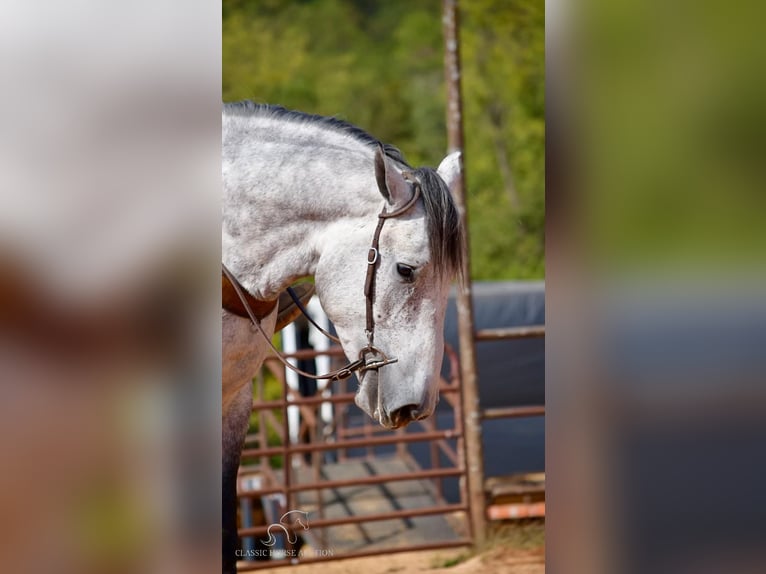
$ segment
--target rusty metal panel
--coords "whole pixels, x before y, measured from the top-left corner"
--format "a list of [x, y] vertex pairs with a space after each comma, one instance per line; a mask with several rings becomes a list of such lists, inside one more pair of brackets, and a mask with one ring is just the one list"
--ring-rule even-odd
[[[354, 395], [343, 382], [335, 383], [333, 396], [300, 397], [288, 387], [281, 364], [267, 361], [282, 389], [282, 397], [265, 399], [265, 386], [261, 378], [254, 387], [253, 414], [258, 423], [258, 431], [248, 437], [240, 473], [240, 507], [250, 518], [239, 530], [244, 550], [249, 548], [251, 556], [242, 556], [240, 571], [283, 565], [422, 548], [438, 548], [471, 544], [466, 490], [462, 487], [458, 503], [448, 503], [442, 493], [443, 480], [456, 480], [463, 487], [466, 473], [458, 360], [453, 350], [447, 348], [447, 360], [452, 370], [449, 380], [441, 380], [440, 390], [444, 404], [454, 409], [453, 425], [446, 429], [430, 419], [410, 424], [406, 429], [392, 431], [364, 421], [362, 426], [352, 426], [344, 412], [353, 402]], [[279, 525], [280, 517], [291, 510], [306, 512], [308, 529], [291, 537]], [[308, 442], [291, 444], [287, 413], [289, 408], [299, 408], [302, 416], [301, 430], [307, 430]], [[322, 429], [319, 411], [323, 403], [331, 403], [336, 416], [331, 434]], [[408, 449], [417, 444], [425, 446], [430, 466], [422, 467]], [[263, 546], [263, 540], [270, 541], [270, 533], [280, 538], [279, 551]], [[302, 357], [319, 356], [318, 351], [298, 351]], [[272, 559], [262, 561], [250, 560], [260, 553]], [[337, 348], [331, 348], [327, 354], [338, 355]]]

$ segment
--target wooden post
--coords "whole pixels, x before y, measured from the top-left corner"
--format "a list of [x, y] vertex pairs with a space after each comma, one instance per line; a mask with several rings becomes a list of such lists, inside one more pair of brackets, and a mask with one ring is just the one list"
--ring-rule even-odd
[[[464, 157], [461, 157], [461, 176], [455, 190], [455, 195], [466, 234], [463, 273], [465, 280], [463, 288], [458, 290], [457, 303], [460, 356], [466, 456], [468, 471], [468, 490], [472, 529], [475, 546], [479, 546], [485, 541], [486, 531], [484, 484], [484, 465], [475, 350], [474, 327], [470, 274], [467, 208], [465, 193]], [[443, 0], [443, 25], [445, 52], [445, 77], [447, 89], [447, 119], [449, 151], [461, 150], [464, 155], [462, 110], [459, 29], [459, 14], [456, 0]]]

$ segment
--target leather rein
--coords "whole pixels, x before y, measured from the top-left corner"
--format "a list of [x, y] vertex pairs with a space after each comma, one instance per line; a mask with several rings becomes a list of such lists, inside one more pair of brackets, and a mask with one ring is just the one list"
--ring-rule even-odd
[[[222, 262], [222, 271], [231, 283], [249, 318], [280, 361], [288, 368], [300, 375], [311, 379], [332, 381], [346, 379], [356, 372], [363, 373], [369, 370], [377, 370], [386, 365], [397, 362], [398, 358], [389, 358], [374, 345], [374, 335], [375, 323], [373, 311], [376, 274], [380, 258], [379, 247], [380, 235], [385, 221], [403, 214], [410, 210], [420, 196], [421, 190], [419, 182], [414, 182], [414, 190], [412, 198], [402, 208], [388, 213], [385, 208], [378, 214], [378, 221], [367, 256], [367, 268], [364, 292], [366, 303], [366, 324], [365, 333], [368, 343], [360, 352], [357, 360], [349, 363], [339, 369], [323, 375], [315, 375], [304, 371], [291, 364], [274, 345], [253, 311], [243, 288], [239, 282], [227, 267]], [[314, 322], [298, 299], [289, 287], [288, 290], [302, 313], [326, 336], [339, 344], [339, 339], [328, 333]], [[368, 362], [367, 355], [373, 359]]]

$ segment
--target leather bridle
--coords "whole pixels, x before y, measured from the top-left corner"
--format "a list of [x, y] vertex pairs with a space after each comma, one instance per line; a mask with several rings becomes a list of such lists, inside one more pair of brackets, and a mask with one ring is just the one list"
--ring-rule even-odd
[[[384, 366], [397, 362], [398, 358], [390, 358], [374, 345], [375, 320], [373, 310], [375, 295], [376, 276], [380, 258], [379, 241], [382, 229], [386, 220], [400, 216], [410, 210], [420, 197], [421, 191], [419, 182], [413, 181], [413, 197], [402, 208], [388, 213], [385, 208], [378, 214], [378, 221], [368, 253], [364, 293], [366, 301], [366, 324], [365, 333], [368, 344], [360, 352], [357, 360], [349, 363], [339, 369], [323, 375], [316, 375], [303, 371], [288, 362], [273, 344], [270, 338], [264, 330], [249, 303], [242, 285], [222, 262], [222, 270], [233, 286], [251, 321], [283, 364], [300, 375], [317, 380], [344, 380], [356, 372], [362, 374], [369, 370], [377, 370]], [[320, 328], [321, 332], [336, 342], [341, 343], [338, 339]], [[297, 301], [299, 309], [315, 324], [307, 314], [302, 304]], [[405, 178], [410, 175], [405, 173]]]

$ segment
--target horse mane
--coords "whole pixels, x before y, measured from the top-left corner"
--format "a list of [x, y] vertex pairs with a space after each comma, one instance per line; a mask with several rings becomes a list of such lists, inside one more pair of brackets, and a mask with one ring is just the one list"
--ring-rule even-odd
[[458, 209], [448, 188], [435, 169], [428, 167], [414, 168], [408, 163], [399, 149], [393, 145], [382, 142], [362, 129], [350, 123], [332, 116], [325, 116], [290, 110], [278, 105], [264, 104], [247, 100], [223, 104], [223, 114], [250, 117], [254, 116], [267, 117], [314, 125], [321, 129], [336, 131], [350, 136], [357, 141], [373, 149], [382, 146], [387, 157], [413, 172], [421, 186], [421, 193], [429, 234], [429, 245], [435, 267], [442, 269], [446, 269], [460, 280], [465, 279], [462, 275], [465, 236]]
[[450, 190], [434, 168], [422, 167], [414, 170], [415, 175], [421, 183], [421, 192], [429, 233], [429, 245], [434, 263], [438, 268], [446, 269], [461, 282], [466, 279], [463, 275], [463, 260], [465, 237], [460, 215]]

